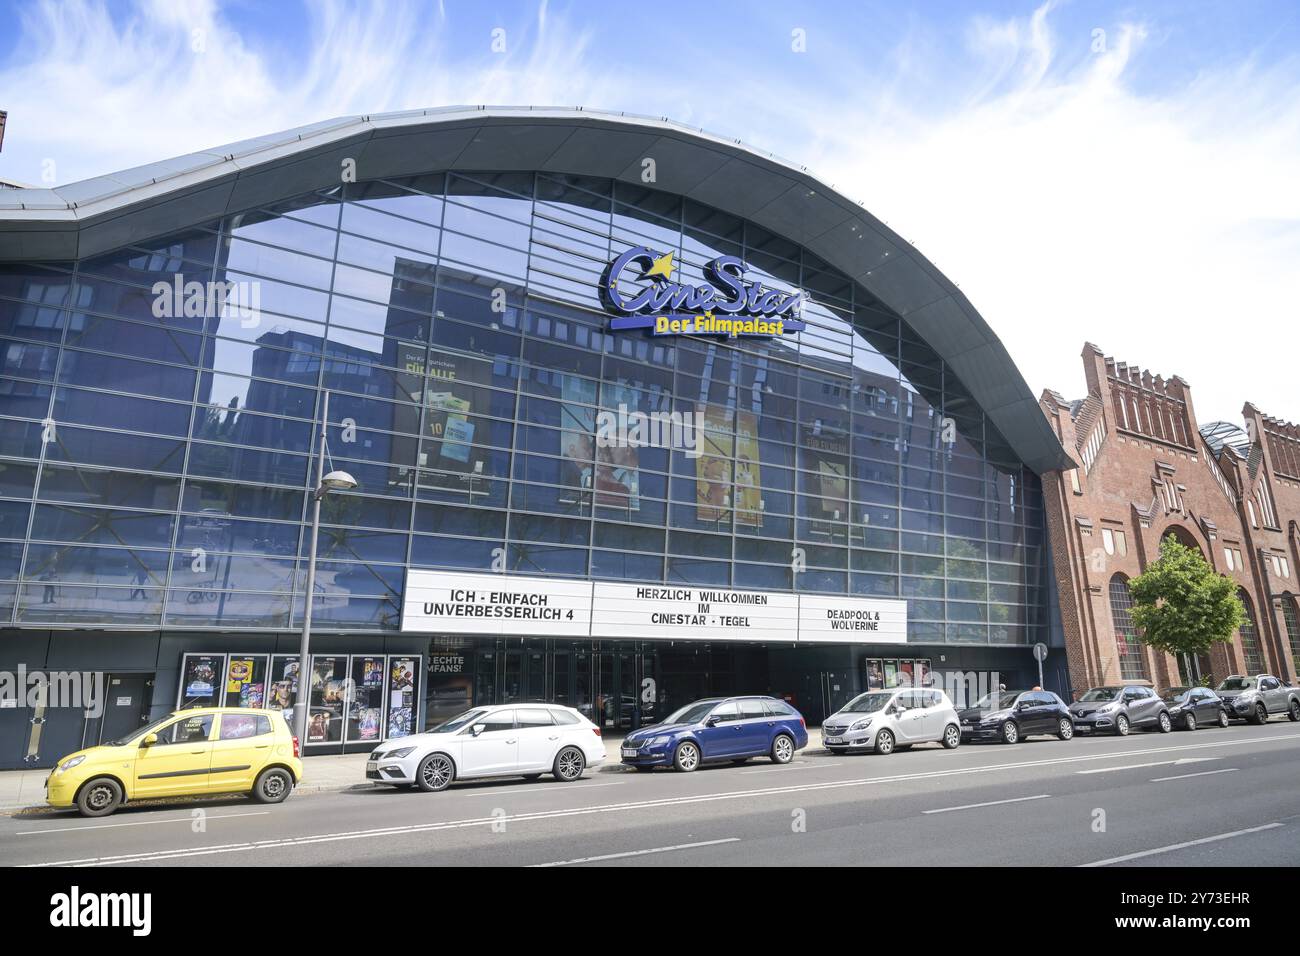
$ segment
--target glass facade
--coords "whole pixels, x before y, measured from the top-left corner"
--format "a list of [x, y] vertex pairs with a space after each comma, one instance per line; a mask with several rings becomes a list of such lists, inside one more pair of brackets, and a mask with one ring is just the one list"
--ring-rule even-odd
[[[292, 630], [302, 615], [308, 469], [322, 392], [331, 391], [329, 452], [361, 485], [325, 500], [314, 624], [322, 631], [396, 631], [406, 566], [906, 598], [911, 642], [1022, 645], [1046, 638], [1041, 488], [936, 353], [864, 290], [785, 238], [669, 193], [596, 179], [498, 172], [352, 184], [190, 228], [180, 234], [83, 261], [0, 267], [0, 616], [13, 624]], [[721, 254], [740, 255], [767, 286], [808, 292], [807, 330], [778, 340], [652, 337], [641, 331], [609, 332], [596, 293], [603, 266], [632, 244], [673, 252], [684, 281], [701, 281], [703, 263]], [[700, 413], [706, 423], [704, 455], [651, 446], [617, 454], [595, 446], [596, 414], [617, 411]], [[230, 283], [220, 307], [207, 284]]]

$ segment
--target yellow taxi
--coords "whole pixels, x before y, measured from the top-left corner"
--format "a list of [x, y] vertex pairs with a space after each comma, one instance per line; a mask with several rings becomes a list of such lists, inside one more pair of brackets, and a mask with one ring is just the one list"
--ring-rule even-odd
[[114, 742], [85, 749], [62, 758], [46, 780], [46, 800], [54, 808], [76, 807], [83, 816], [96, 817], [112, 813], [126, 800], [246, 793], [261, 803], [282, 803], [302, 777], [299, 740], [294, 736], [280, 711], [216, 707], [179, 710]]

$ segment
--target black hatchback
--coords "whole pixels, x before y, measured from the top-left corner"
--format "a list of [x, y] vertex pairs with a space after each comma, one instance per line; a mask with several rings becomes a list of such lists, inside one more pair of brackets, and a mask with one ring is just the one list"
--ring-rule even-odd
[[1194, 731], [1199, 727], [1215, 725], [1222, 727], [1229, 727], [1229, 715], [1223, 702], [1213, 690], [1203, 687], [1176, 686], [1163, 689], [1160, 697], [1165, 703], [1174, 727]]
[[999, 741], [1010, 744], [1025, 740], [1032, 735], [1053, 735], [1065, 741], [1074, 737], [1074, 723], [1068, 708], [1057, 695], [1048, 691], [1032, 690], [1028, 691], [1001, 691], [988, 694], [973, 706], [959, 712], [962, 741]]

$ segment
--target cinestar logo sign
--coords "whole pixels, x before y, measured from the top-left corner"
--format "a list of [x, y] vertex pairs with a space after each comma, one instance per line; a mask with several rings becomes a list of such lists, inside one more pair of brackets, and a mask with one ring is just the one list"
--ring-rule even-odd
[[[804, 293], [783, 291], [745, 280], [748, 267], [740, 257], [725, 255], [711, 260], [703, 269], [707, 284], [689, 285], [673, 281], [673, 252], [660, 254], [646, 246], [631, 247], [607, 266], [601, 278], [600, 295], [603, 306], [620, 317], [611, 321], [612, 330], [647, 328], [655, 335], [714, 335], [728, 337], [777, 337], [806, 328], [799, 315]], [[631, 292], [625, 287], [628, 283], [645, 283]]]

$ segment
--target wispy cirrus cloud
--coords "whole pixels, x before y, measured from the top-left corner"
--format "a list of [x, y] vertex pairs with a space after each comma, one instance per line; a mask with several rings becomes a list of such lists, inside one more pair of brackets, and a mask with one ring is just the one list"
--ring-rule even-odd
[[[0, 68], [0, 97], [12, 116], [0, 174], [38, 183], [49, 159], [60, 183], [340, 115], [466, 103], [581, 105], [671, 116], [804, 163], [912, 240], [969, 295], [1006, 343], [1032, 386], [1077, 394], [1083, 387], [1077, 352], [1086, 338], [1121, 358], [1190, 379], [1200, 419], [1234, 418], [1247, 398], [1274, 414], [1300, 418], [1289, 373], [1300, 341], [1300, 315], [1300, 56], [1214, 54], [1189, 70], [1187, 45], [1168, 13], [1125, 6], [1123, 14], [1052, 4], [935, 20], [885, 5], [867, 11], [872, 30], [819, 10], [729, 6], [601, 14], [605, 6], [506, 4], [500, 11], [458, 3], [313, 4], [250, 25], [241, 7], [146, 0], [125, 8], [80, 0], [23, 7], [16, 14], [21, 40]], [[807, 53], [789, 49], [793, 28], [807, 29]], [[493, 52], [491, 29], [505, 28], [505, 50]]]

